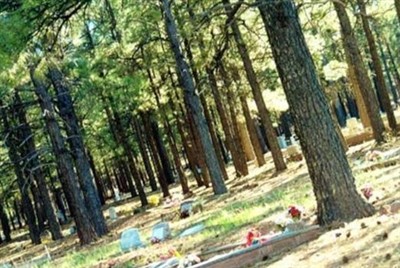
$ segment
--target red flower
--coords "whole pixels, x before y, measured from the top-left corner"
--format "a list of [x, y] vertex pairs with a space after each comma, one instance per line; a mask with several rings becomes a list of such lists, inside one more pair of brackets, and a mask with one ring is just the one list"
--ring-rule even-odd
[[371, 186], [366, 186], [362, 188], [361, 191], [366, 199], [369, 200], [369, 199], [373, 194], [372, 195], [373, 190]]
[[292, 218], [299, 219], [300, 219], [301, 215], [301, 211], [297, 208], [294, 206], [290, 206], [289, 209], [289, 211], [288, 211]]
[[246, 238], [246, 246], [250, 246], [254, 244], [253, 243], [257, 240], [256, 238], [260, 237], [260, 233], [256, 230], [254, 229], [252, 229], [247, 233]]

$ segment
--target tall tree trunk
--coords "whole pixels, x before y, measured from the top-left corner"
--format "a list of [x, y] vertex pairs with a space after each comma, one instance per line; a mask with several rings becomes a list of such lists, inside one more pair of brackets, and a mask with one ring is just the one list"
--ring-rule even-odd
[[108, 167], [106, 160], [103, 160], [103, 163], [105, 175], [107, 183], [108, 188], [111, 192], [113, 198], [115, 197], [115, 193], [114, 188], [115, 187], [113, 181], [111, 177], [111, 174]]
[[335, 221], [347, 221], [372, 215], [374, 211], [373, 206], [365, 202], [357, 192], [352, 173], [329, 111], [329, 105], [318, 79], [314, 63], [305, 41], [300, 25], [296, 8], [292, 0], [277, 1], [271, 0], [264, 0], [259, 7], [268, 36], [279, 75], [289, 104], [290, 110], [300, 143], [305, 157], [317, 202], [317, 212], [318, 220], [321, 225], [329, 224]]
[[[225, 165], [224, 156], [220, 146], [217, 133], [211, 115], [205, 96], [204, 97], [205, 93], [200, 94], [200, 100], [203, 107], [204, 111], [205, 118], [208, 125], [213, 145], [216, 151], [220, 168], [223, 175], [224, 180], [228, 180], [228, 176]], [[184, 40], [185, 48], [189, 62], [191, 68], [193, 73], [193, 77], [198, 91], [202, 91], [202, 84], [200, 80], [200, 76], [195, 63], [189, 40], [186, 37]], [[207, 59], [206, 49], [204, 44], [203, 37], [200, 32], [195, 36], [198, 43], [200, 49], [201, 59], [202, 61], [206, 61]], [[196, 17], [192, 7], [188, 0], [186, 8], [187, 8], [190, 19], [192, 26], [196, 27]]]
[[165, 124], [167, 129], [169, 142], [172, 153], [173, 158], [176, 169], [178, 175], [179, 181], [181, 185], [183, 194], [186, 194], [190, 192], [188, 184], [188, 180], [185, 173], [184, 172], [181, 161], [178, 148], [176, 143], [173, 139], [173, 134], [169, 124]]
[[397, 17], [399, 21], [400, 24], [400, 0], [394, 0], [395, 6]]
[[245, 96], [241, 95], [240, 98], [242, 109], [244, 115], [247, 128], [253, 149], [253, 151], [256, 157], [256, 162], [258, 167], [265, 165], [265, 160], [261, 147], [257, 134], [257, 131], [252, 119]]
[[[237, 47], [239, 53], [243, 63], [248, 81], [252, 90], [253, 96], [257, 106], [262, 123], [264, 125], [266, 134], [276, 170], [281, 171], [286, 169], [286, 165], [281, 151], [278, 142], [275, 131], [273, 127], [272, 122], [270, 117], [270, 113], [267, 108], [264, 101], [259, 83], [254, 70], [253, 65], [250, 58], [248, 53], [247, 48], [242, 37], [239, 27], [236, 21], [232, 20], [230, 24]], [[223, 0], [224, 7], [229, 17], [233, 11], [229, 0]]]
[[[5, 237], [5, 242], [10, 242], [11, 240], [11, 228], [10, 230], [9, 220], [6, 214], [4, 208], [0, 202], [0, 220], [4, 237]], [[10, 219], [11, 223], [12, 221], [12, 219]]]
[[[386, 40], [385, 41], [385, 45], [387, 49], [388, 54], [390, 62], [392, 66], [393, 73], [394, 73], [396, 89], [397, 89], [397, 94], [400, 95], [400, 75], [398, 71], [397, 65], [396, 64], [390, 47]], [[378, 41], [379, 43], [379, 40]]]
[[[193, 174], [197, 183], [198, 187], [200, 187], [204, 185], [204, 183], [201, 178], [196, 169], [196, 164], [195, 155], [193, 152], [193, 147], [189, 145], [184, 129], [184, 127], [177, 113], [173, 113], [177, 124], [177, 128], [180, 136], [181, 138], [182, 145], [183, 147], [189, 163], [189, 167]], [[171, 109], [171, 110], [175, 110], [175, 106], [171, 98], [169, 98], [169, 102]], [[189, 133], [190, 135], [190, 131], [188, 131]]]
[[98, 191], [99, 199], [101, 206], [105, 205], [105, 198], [106, 194], [104, 185], [100, 175], [97, 170], [97, 169], [95, 165], [93, 156], [90, 150], [88, 149], [87, 148], [86, 152], [91, 170], [93, 175], [97, 190]]
[[189, 107], [187, 107], [186, 112], [186, 119], [188, 127], [187, 127], [190, 131], [190, 136], [193, 149], [196, 155], [197, 165], [198, 165], [197, 169], [199, 169], [202, 177], [204, 186], [209, 187], [210, 181], [210, 174], [205, 157], [205, 152], [201, 142], [201, 139], [200, 134], [196, 127], [193, 116], [191, 112]]
[[374, 139], [379, 143], [384, 141], [384, 127], [382, 119], [380, 116], [377, 99], [373, 91], [371, 82], [369, 78], [359, 50], [355, 36], [344, 4], [346, 1], [339, 2], [333, 2], [333, 4], [339, 19], [345, 53], [349, 68], [353, 68], [355, 76], [360, 88], [363, 100], [366, 105], [366, 109], [371, 123]]
[[67, 140], [71, 149], [73, 157], [75, 161], [75, 165], [79, 181], [90, 217], [96, 232], [98, 236], [102, 236], [108, 233], [108, 230], [103, 213], [102, 214], [101, 204], [98, 192], [93, 182], [94, 180], [91, 170], [89, 161], [85, 151], [85, 147], [82, 136], [81, 130], [78, 123], [79, 121], [75, 112], [71, 95], [63, 74], [61, 72], [56, 66], [50, 66], [48, 72], [48, 76], [50, 79], [56, 92], [57, 104], [60, 116], [63, 120], [68, 137]]
[[235, 168], [236, 174], [245, 174], [247, 165], [247, 163], [245, 168], [242, 162], [243, 162], [244, 153], [237, 150], [237, 146], [234, 142], [241, 142], [237, 139], [235, 140], [234, 135], [237, 135], [232, 130], [230, 126], [229, 120], [227, 114], [227, 112], [224, 107], [226, 107], [223, 102], [220, 91], [219, 91], [215, 75], [213, 70], [207, 67], [207, 72], [210, 85], [215, 102], [217, 111], [219, 115], [222, 127], [224, 131], [227, 145], [228, 149], [231, 153], [233, 164]]
[[170, 196], [169, 189], [166, 177], [161, 161], [159, 153], [154, 136], [150, 134], [151, 132], [152, 134], [152, 128], [150, 120], [148, 113], [140, 113], [141, 117], [145, 130], [146, 133], [149, 133], [147, 136], [147, 141], [153, 157], [153, 164], [154, 164], [158, 174], [158, 180], [164, 197]]
[[[384, 52], [383, 47], [381, 42], [378, 42], [379, 49], [380, 51], [381, 57], [383, 64], [388, 80], [390, 89], [395, 103], [398, 103], [398, 93], [395, 88], [393, 83], [391, 73], [388, 66], [385, 53]], [[376, 35], [378, 36], [379, 39], [379, 33], [378, 33], [375, 28]]]
[[43, 202], [41, 198], [41, 196], [37, 187], [34, 182], [32, 177], [29, 173], [25, 172], [25, 178], [27, 178], [28, 184], [30, 188], [30, 192], [32, 193], [33, 205], [35, 212], [39, 233], [42, 233], [45, 229], [45, 221], [47, 220], [45, 214], [43, 207]]
[[357, 0], [358, 5], [360, 10], [363, 28], [366, 36], [373, 65], [374, 72], [376, 76], [377, 83], [379, 94], [381, 97], [383, 106], [385, 111], [387, 115], [388, 122], [390, 127], [393, 131], [396, 131], [397, 127], [396, 119], [395, 118], [390, 99], [386, 85], [385, 80], [383, 73], [382, 67], [378, 53], [378, 50], [376, 45], [374, 36], [373, 35], [369, 24], [368, 17], [365, 4], [365, 0]]
[[[249, 174], [248, 169], [245, 151], [244, 152], [244, 147], [242, 143], [243, 141], [241, 138], [238, 124], [237, 119], [237, 115], [235, 107], [235, 102], [234, 100], [235, 98], [230, 87], [226, 87], [226, 96], [227, 96], [230, 118], [231, 127], [233, 136], [236, 153], [237, 153], [239, 157], [240, 173], [241, 176], [245, 176]], [[223, 65], [221, 65], [220, 70], [225, 77], [226, 78], [227, 73], [226, 73]], [[227, 84], [224, 85], [227, 86]]]
[[347, 74], [352, 92], [353, 92], [356, 103], [356, 105], [358, 109], [361, 122], [364, 128], [368, 128], [371, 127], [371, 121], [368, 115], [366, 104], [363, 98], [360, 87], [356, 78], [355, 72], [353, 67], [352, 66], [348, 64], [348, 74]]
[[210, 132], [211, 139], [217, 155], [218, 159], [218, 161], [224, 180], [228, 180], [228, 176], [225, 165], [221, 149], [217, 136], [215, 128], [214, 123], [211, 116], [209, 106], [208, 108], [207, 102], [203, 94], [201, 95], [200, 96], [200, 100], [204, 109], [205, 118], [209, 128]]
[[23, 148], [24, 148], [22, 157], [27, 159], [26, 167], [33, 176], [39, 190], [40, 198], [42, 200], [44, 212], [48, 221], [49, 226], [53, 241], [63, 238], [60, 225], [55, 214], [54, 208], [50, 197], [48, 188], [45, 180], [45, 176], [41, 167], [38, 155], [35, 144], [34, 137], [26, 116], [26, 112], [24, 108], [18, 91], [15, 91], [15, 106], [14, 108], [17, 115], [20, 126], [19, 129], [20, 135], [24, 145]]
[[338, 120], [335, 114], [334, 108], [333, 104], [331, 105], [329, 105], [330, 110], [329, 111], [333, 121], [335, 128], [336, 131], [338, 135], [344, 151], [347, 152], [349, 148], [347, 144], [346, 140], [341, 130], [341, 128]]
[[46, 126], [46, 128], [51, 140], [53, 153], [54, 153], [58, 168], [60, 172], [60, 180], [69, 205], [75, 221], [79, 238], [82, 245], [89, 244], [97, 239], [97, 234], [91, 222], [89, 213], [86, 208], [85, 203], [80, 190], [78, 180], [73, 168], [72, 159], [67, 149], [66, 148], [64, 138], [62, 137], [60, 128], [55, 117], [55, 111], [53, 107], [51, 97], [48, 92], [46, 86], [34, 76], [35, 69], [31, 68], [30, 73], [32, 81], [35, 87], [35, 92], [38, 97]]
[[[228, 177], [222, 156], [222, 154], [218, 142], [214, 126], [206, 100], [203, 92], [200, 96], [200, 101], [203, 108], [204, 115], [210, 132], [211, 139], [217, 155], [218, 161], [224, 180], [228, 180]], [[184, 46], [189, 62], [193, 75], [194, 81], [197, 87], [197, 91], [201, 92], [202, 88], [199, 74], [194, 61], [193, 54], [191, 50], [190, 43], [186, 37], [184, 40]]]
[[167, 130], [167, 135], [169, 142], [174, 162], [179, 179], [179, 181], [181, 185], [183, 194], [186, 194], [190, 192], [188, 184], [188, 180], [184, 171], [182, 165], [179, 152], [176, 141], [174, 138], [174, 134], [171, 128], [171, 126], [167, 120], [167, 118], [165, 118], [166, 121], [164, 125], [166, 130]]
[[170, 8], [171, 8], [170, 4], [168, 0], [160, 0], [162, 7], [166, 30], [167, 34], [176, 63], [177, 72], [181, 85], [184, 90], [185, 101], [190, 109], [187, 111], [193, 115], [195, 125], [199, 133], [201, 142], [206, 158], [206, 163], [210, 174], [213, 190], [216, 195], [226, 193], [227, 189], [224, 182], [222, 173], [218, 163], [218, 159], [209, 134], [209, 130], [204, 117], [198, 95], [196, 93], [193, 78], [191, 72], [182, 52], [180, 46], [180, 41], [178, 37], [177, 28]]
[[13, 165], [15, 174], [17, 178], [17, 183], [21, 194], [22, 206], [23, 211], [26, 217], [26, 221], [28, 225], [30, 239], [33, 244], [41, 244], [40, 231], [38, 227], [36, 222], [36, 218], [33, 206], [31, 200], [29, 196], [29, 181], [25, 178], [21, 163], [22, 162], [18, 154], [18, 149], [19, 144], [17, 143], [18, 139], [15, 132], [10, 124], [7, 114], [2, 102], [0, 100], [1, 112], [1, 117], [6, 135], [5, 140], [5, 144], [8, 149], [8, 155], [10, 160]]
[[[133, 180], [136, 186], [142, 206], [147, 206], [148, 202], [142, 183], [141, 183], [133, 155], [133, 151], [130, 145], [124, 129], [122, 125], [120, 114], [117, 111], [113, 110], [113, 112], [109, 111], [110, 115], [113, 120], [115, 128], [115, 134], [118, 142], [122, 147], [127, 158], [129, 166], [129, 168], [132, 173]], [[132, 180], [128, 179], [129, 186], [132, 197], [136, 194], [136, 192], [133, 185]], [[111, 98], [109, 98], [109, 102], [112, 104]], [[112, 109], [114, 107], [111, 105]]]
[[[11, 223], [13, 231], [17, 230], [16, 229], [16, 226], [14, 220], [15, 222], [15, 216], [12, 212], [12, 208], [9, 202], [7, 201], [5, 201], [6, 206], [8, 211], [8, 218], [10, 223]], [[7, 214], [6, 215], [7, 217]]]
[[158, 189], [156, 181], [152, 167], [150, 162], [149, 155], [147, 151], [146, 145], [143, 138], [143, 132], [142, 127], [139, 122], [139, 120], [135, 119], [133, 123], [133, 126], [135, 130], [137, 139], [138, 140], [139, 148], [141, 153], [145, 168], [147, 174], [149, 178], [150, 186], [152, 191], [156, 191]]
[[157, 122], [151, 117], [153, 116], [149, 114], [147, 118], [149, 119], [153, 137], [161, 162], [163, 171], [164, 172], [167, 183], [170, 184], [174, 183], [175, 180], [172, 171], [167, 152], [163, 142]]
[[15, 198], [13, 203], [14, 209], [16, 216], [19, 228], [20, 230], [23, 226], [20, 212], [20, 209], [18, 203], [16, 199]]
[[[190, 168], [196, 180], [198, 187], [204, 186], [208, 187], [209, 178], [207, 177], [209, 173], [204, 171], [201, 175], [198, 171], [197, 166], [202, 166], [198, 163], [204, 163], [204, 161], [199, 161], [199, 159], [204, 160], [204, 155], [199, 153], [196, 144], [194, 137], [193, 131], [193, 127], [190, 120], [188, 115], [184, 109], [177, 90], [173, 90], [176, 97], [178, 106], [182, 116], [181, 117], [185, 119], [183, 123], [177, 113], [173, 113], [174, 116], [177, 123], [178, 131], [184, 146], [185, 153], [187, 157], [189, 162]], [[169, 67], [168, 73], [171, 83], [174, 88], [178, 88], [180, 84], [176, 82], [173, 76], [171, 69]], [[175, 110], [175, 105], [172, 99], [171, 95], [169, 95], [169, 104], [172, 110]], [[207, 168], [205, 167], [201, 170], [206, 170]], [[186, 133], [184, 132], [186, 128]]]

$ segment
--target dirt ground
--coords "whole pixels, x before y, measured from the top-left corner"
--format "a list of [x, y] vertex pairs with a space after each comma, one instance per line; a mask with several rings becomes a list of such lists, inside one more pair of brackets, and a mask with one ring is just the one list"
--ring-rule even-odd
[[[45, 253], [47, 248], [53, 260], [47, 267], [69, 267], [65, 257], [72, 252], [84, 253], [118, 241], [122, 231], [129, 227], [139, 228], [144, 240], [150, 237], [151, 227], [163, 218], [171, 217], [170, 221], [173, 234], [195, 223], [207, 219], [219, 211], [223, 211], [232, 202], [246, 202], [268, 194], [280, 187], [301, 187], [309, 182], [305, 161], [289, 163], [287, 171], [275, 175], [271, 156], [267, 153], [266, 158], [268, 164], [260, 168], [250, 165], [250, 175], [243, 178], [233, 179], [233, 167], [229, 167], [230, 178], [227, 182], [230, 194], [214, 197], [210, 189], [200, 188], [194, 190], [194, 198], [202, 201], [204, 211], [186, 219], [179, 220], [176, 216], [177, 206], [169, 208], [162, 206], [151, 208], [144, 212], [133, 216], [132, 210], [139, 207], [139, 201], [130, 199], [122, 202], [107, 205], [104, 210], [107, 219], [108, 217], [108, 206], [115, 206], [120, 219], [112, 222], [108, 219], [110, 234], [91, 246], [80, 247], [76, 235], [69, 235], [68, 227], [63, 231], [67, 236], [63, 240], [54, 242], [45, 237], [43, 245], [33, 246], [27, 240], [27, 233], [13, 234], [14, 242], [0, 246], [0, 262], [22, 263]], [[340, 228], [325, 232], [316, 240], [271, 257], [264, 262], [258, 263], [255, 267], [400, 267], [400, 214], [382, 215], [377, 212], [374, 216], [349, 223]], [[396, 150], [400, 148], [400, 139], [393, 139], [386, 145], [377, 147], [370, 141], [350, 148], [348, 156], [353, 169], [358, 187], [368, 183], [374, 188], [374, 195], [370, 200], [379, 212], [380, 207], [400, 200], [400, 154], [396, 155]], [[101, 258], [91, 265], [95, 267], [133, 267], [156, 260], [171, 247], [177, 248], [184, 254], [195, 252], [204, 249], [243, 241], [247, 231], [253, 226], [265, 233], [279, 213], [275, 213], [270, 216], [243, 226], [225, 234], [222, 238], [217, 234], [212, 239], [202, 240], [201, 235], [188, 239], [171, 239], [166, 242], [124, 254], [118, 252], [114, 255]], [[315, 204], [311, 190], [302, 194], [308, 198], [304, 205], [308, 215], [309, 224], [315, 220]], [[372, 161], [364, 160], [372, 148], [388, 158]], [[184, 198], [180, 193], [180, 185], [175, 185], [171, 190], [174, 197], [179, 200]], [[282, 203], [283, 208], [290, 204]]]

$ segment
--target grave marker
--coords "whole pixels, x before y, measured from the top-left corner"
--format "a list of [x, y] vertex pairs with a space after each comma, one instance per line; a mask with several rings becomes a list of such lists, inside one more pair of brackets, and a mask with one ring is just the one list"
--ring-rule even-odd
[[109, 210], [109, 216], [112, 221], [114, 221], [118, 219], [118, 218], [115, 207], [110, 207]]
[[122, 232], [120, 240], [120, 246], [122, 251], [125, 252], [143, 246], [143, 244], [141, 241], [140, 237], [139, 230], [135, 228], [130, 228]]
[[170, 237], [171, 233], [169, 223], [167, 222], [160, 222], [153, 227], [152, 232], [152, 238], [155, 238], [161, 241], [163, 241]]

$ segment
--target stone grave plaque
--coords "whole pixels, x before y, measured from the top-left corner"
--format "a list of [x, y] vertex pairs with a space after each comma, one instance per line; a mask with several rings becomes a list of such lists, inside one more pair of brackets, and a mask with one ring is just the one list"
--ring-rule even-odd
[[170, 227], [168, 222], [160, 222], [153, 227], [152, 232], [152, 238], [156, 238], [161, 241], [163, 241], [170, 237], [171, 233], [170, 231]]
[[130, 228], [122, 232], [120, 240], [120, 246], [122, 251], [124, 252], [143, 246], [143, 245], [140, 238], [139, 230], [135, 228]]
[[115, 207], [110, 207], [109, 210], [109, 216], [112, 221], [118, 220], [116, 219], [118, 218]]
[[283, 149], [287, 148], [287, 144], [284, 136], [279, 136], [277, 137], [278, 141], [278, 142], [280, 149]]
[[121, 200], [120, 194], [118, 188], [114, 188], [114, 194], [115, 192], [114, 200], [117, 202]]

